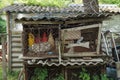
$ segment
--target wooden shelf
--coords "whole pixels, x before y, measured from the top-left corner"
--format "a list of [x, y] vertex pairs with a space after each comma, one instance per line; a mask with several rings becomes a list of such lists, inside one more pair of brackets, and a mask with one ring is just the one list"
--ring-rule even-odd
[[102, 54], [98, 54], [95, 52], [82, 52], [80, 53], [63, 53], [62, 56], [65, 57], [96, 57], [99, 56], [97, 57], [102, 56], [107, 56]]
[[41, 59], [54, 58], [58, 58], [58, 55], [56, 54], [44, 54], [37, 56], [38, 55], [30, 56], [26, 55], [21, 58], [22, 59]]

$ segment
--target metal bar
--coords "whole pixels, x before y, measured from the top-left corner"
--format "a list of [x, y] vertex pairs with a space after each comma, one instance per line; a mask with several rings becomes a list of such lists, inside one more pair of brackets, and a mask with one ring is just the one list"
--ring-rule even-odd
[[115, 52], [117, 57], [118, 63], [120, 61], [119, 58], [119, 56], [117, 50], [115, 41], [113, 35], [113, 33], [111, 33], [112, 41], [113, 41], [113, 45], [115, 49]]
[[104, 32], [101, 33], [104, 41], [105, 47], [107, 54], [108, 55], [109, 55], [108, 48], [105, 37], [103, 33]]

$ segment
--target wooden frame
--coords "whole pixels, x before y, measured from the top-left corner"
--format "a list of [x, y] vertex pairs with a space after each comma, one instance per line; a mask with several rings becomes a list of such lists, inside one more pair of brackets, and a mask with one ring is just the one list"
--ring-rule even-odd
[[11, 61], [12, 63], [11, 56], [11, 29], [10, 31], [11, 27], [10, 22], [11, 17], [11, 13], [7, 12], [6, 14], [7, 22], [7, 35], [8, 33], [7, 38], [7, 48], [8, 60], [8, 70], [11, 71], [12, 69], [12, 65]]
[[98, 32], [97, 43], [96, 51], [94, 52], [84, 52], [74, 53], [73, 55], [73, 52], [69, 53], [65, 53], [61, 55], [64, 57], [83, 57], [87, 56], [85, 57], [90, 56], [98, 56], [100, 52], [98, 51], [100, 51], [100, 47], [101, 35], [101, 25], [99, 24], [92, 24], [94, 25], [83, 26], [69, 29], [65, 29], [63, 30], [68, 31], [81, 30], [90, 29], [94, 28], [98, 28]]
[[31, 24], [63, 24], [67, 25], [68, 24], [72, 24], [85, 23], [94, 22], [96, 20], [96, 22], [101, 22], [101, 21], [105, 19], [103, 18], [98, 18], [100, 19], [96, 18], [98, 19], [94, 18], [96, 19], [89, 18], [87, 20], [85, 19], [78, 20], [66, 21], [33, 21], [35, 20], [31, 21], [26, 21], [22, 20], [24, 21], [20, 20], [15, 20], [16, 23]]
[[101, 37], [101, 30], [102, 24], [99, 24], [99, 28], [98, 37], [97, 47], [96, 51], [97, 49], [97, 54], [100, 54], [100, 49]]

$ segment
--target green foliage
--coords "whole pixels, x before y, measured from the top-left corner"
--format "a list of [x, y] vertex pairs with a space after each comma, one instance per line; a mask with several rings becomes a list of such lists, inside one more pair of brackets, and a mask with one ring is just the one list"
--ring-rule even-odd
[[57, 74], [55, 78], [52, 80], [65, 80], [64, 77], [65, 76], [61, 73], [59, 74]]
[[0, 16], [0, 34], [3, 33], [7, 32], [6, 31], [6, 24], [5, 20], [3, 20]]
[[46, 6], [50, 6], [63, 7], [69, 4], [70, 2], [71, 4], [71, 0], [18, 0], [19, 3], [23, 3], [29, 5], [33, 5]]
[[[7, 76], [8, 80], [17, 80], [18, 78], [19, 71], [13, 71], [11, 72], [7, 72]], [[2, 78], [2, 66], [0, 61], [0, 80], [4, 80]]]
[[8, 72], [8, 80], [17, 80], [18, 79], [19, 71], [11, 71], [13, 72]]
[[106, 74], [100, 74], [101, 78], [101, 80], [109, 80], [109, 79]]
[[0, 0], [0, 9], [8, 5], [10, 5], [14, 3], [14, 0]]
[[2, 80], [2, 70], [1, 61], [0, 64], [0, 80]]
[[92, 80], [100, 80], [99, 76], [97, 75], [93, 75], [92, 78]]
[[120, 1], [118, 0], [99, 0], [99, 2], [106, 4], [120, 4]]
[[82, 71], [80, 73], [79, 78], [83, 80], [90, 80], [90, 75], [85, 68], [82, 68]]
[[32, 80], [46, 80], [44, 79], [48, 76], [48, 72], [46, 68], [35, 68], [34, 73], [34, 74], [31, 79]]
[[[5, 20], [3, 20], [0, 16], [0, 34], [5, 33], [6, 33], [6, 24]], [[1, 37], [0, 39], [0, 45], [1, 43]]]

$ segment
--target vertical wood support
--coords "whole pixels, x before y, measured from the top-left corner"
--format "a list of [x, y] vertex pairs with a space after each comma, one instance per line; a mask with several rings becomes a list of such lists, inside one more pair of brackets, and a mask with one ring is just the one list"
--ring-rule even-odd
[[99, 24], [99, 28], [98, 35], [97, 45], [97, 49], [95, 50], [97, 50], [97, 54], [101, 53], [100, 52], [100, 48], [101, 40], [101, 30], [102, 24]]
[[104, 64], [100, 66], [101, 74], [102, 74], [106, 73], [106, 65]]
[[117, 70], [116, 69], [117, 73], [117, 76], [118, 80], [120, 79], [120, 62], [116, 62], [116, 66]]
[[11, 32], [10, 28], [11, 30], [10, 25], [10, 13], [8, 12], [6, 13], [7, 23], [7, 27], [6, 25], [7, 31], [7, 35], [8, 33], [7, 38], [7, 48], [8, 60], [8, 70], [11, 71]]
[[61, 35], [61, 23], [59, 26], [59, 47], [58, 45], [59, 53], [59, 63], [61, 63], [61, 37], [60, 39]]
[[118, 63], [120, 61], [118, 53], [116, 46], [115, 40], [112, 32], [111, 31], [112, 42], [115, 49], [115, 52], [117, 57]]
[[96, 13], [96, 15], [99, 11], [99, 9], [98, 0], [83, 0], [84, 8], [85, 13], [90, 14]]
[[67, 75], [67, 68], [65, 68], [65, 80], [68, 80]]
[[28, 77], [27, 66], [25, 62], [23, 63], [24, 65], [24, 70], [25, 80], [28, 80]]
[[6, 55], [5, 42], [6, 41], [5, 38], [6, 35], [2, 35], [1, 37], [2, 41], [2, 70], [3, 76], [3, 80], [7, 80], [7, 66], [6, 59]]

